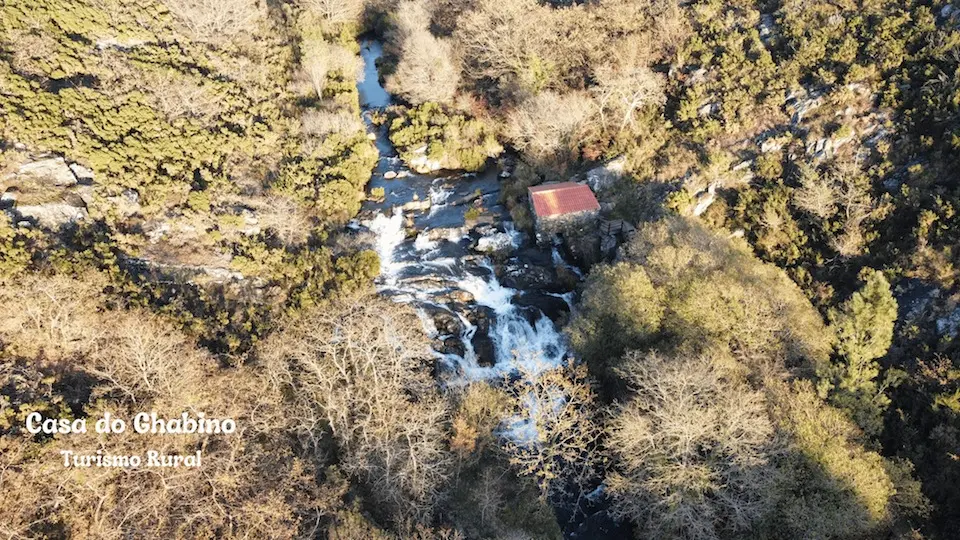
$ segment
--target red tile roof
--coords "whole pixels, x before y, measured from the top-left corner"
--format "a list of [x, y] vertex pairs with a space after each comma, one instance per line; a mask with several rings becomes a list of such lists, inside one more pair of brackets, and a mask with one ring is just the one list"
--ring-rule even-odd
[[564, 183], [548, 184], [528, 188], [529, 195], [534, 207], [535, 212], [538, 217], [550, 217], [579, 212], [599, 210], [600, 206], [593, 193], [587, 185], [579, 184], [572, 182], [564, 182]]

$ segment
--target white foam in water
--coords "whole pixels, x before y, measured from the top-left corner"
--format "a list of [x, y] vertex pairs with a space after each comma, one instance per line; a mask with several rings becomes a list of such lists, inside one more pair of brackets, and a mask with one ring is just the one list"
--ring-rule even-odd
[[565, 261], [557, 248], [553, 246], [552, 251], [552, 261], [557, 268], [561, 266], [569, 269], [575, 273], [580, 279], [584, 277], [581, 270], [575, 266], [569, 264]]
[[514, 312], [499, 318], [490, 333], [496, 345], [497, 363], [517, 367], [523, 366], [529, 373], [538, 373], [546, 368], [554, 367], [561, 364], [565, 355], [565, 349], [562, 337], [548, 317], [540, 317], [533, 327], [520, 313]]
[[458, 282], [458, 286], [462, 289], [472, 294], [478, 304], [491, 308], [499, 314], [504, 314], [512, 311], [515, 307], [510, 302], [516, 291], [512, 289], [503, 287], [495, 278], [489, 279], [479, 276], [471, 275], [467, 275]]
[[452, 275], [456, 264], [457, 260], [451, 257], [444, 257], [428, 260], [423, 260], [421, 264], [433, 267], [439, 269], [443, 269], [447, 273]]
[[431, 206], [427, 216], [432, 218], [439, 209], [444, 207], [446, 202], [455, 191], [451, 188], [446, 188], [442, 186], [438, 187], [432, 186], [429, 189], [429, 197], [431, 202]]
[[511, 238], [511, 242], [514, 248], [519, 248], [522, 242], [522, 233], [516, 230], [515, 226], [513, 222], [508, 221], [504, 223], [504, 230], [507, 235]]
[[369, 229], [376, 234], [376, 250], [380, 259], [381, 275], [386, 283], [393, 284], [399, 272], [405, 265], [395, 261], [395, 249], [405, 240], [405, 234], [402, 211], [394, 209], [393, 214], [389, 217], [381, 213], [377, 214], [369, 224]]
[[465, 233], [461, 230], [452, 228], [448, 232], [446, 240], [452, 243], [457, 244], [465, 237]]
[[432, 339], [438, 336], [439, 332], [432, 317], [422, 308], [418, 308], [416, 311], [418, 317], [422, 325], [425, 334]]
[[561, 293], [556, 293], [548, 292], [545, 294], [562, 299], [566, 302], [572, 314], [574, 310], [574, 306], [573, 299], [574, 294], [573, 292]]
[[517, 291], [502, 286], [493, 272], [489, 262], [485, 261], [480, 265], [492, 271], [487, 277], [467, 275], [457, 283], [460, 288], [471, 293], [477, 303], [493, 309], [498, 316], [490, 328], [490, 336], [495, 345], [496, 363], [492, 368], [460, 365], [466, 377], [475, 379], [488, 379], [495, 376], [513, 372], [522, 367], [528, 373], [537, 374], [545, 369], [560, 365], [564, 361], [566, 350], [564, 339], [549, 318], [540, 315], [533, 326], [511, 301]]
[[424, 252], [430, 251], [438, 247], [438, 242], [434, 240], [431, 240], [428, 232], [425, 231], [418, 234], [414, 243], [414, 247], [417, 251]]

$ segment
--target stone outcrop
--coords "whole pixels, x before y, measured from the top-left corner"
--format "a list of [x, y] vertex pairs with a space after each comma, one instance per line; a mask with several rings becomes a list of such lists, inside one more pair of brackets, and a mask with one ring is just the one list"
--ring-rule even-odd
[[437, 159], [432, 159], [427, 156], [427, 146], [425, 145], [413, 150], [406, 159], [408, 166], [419, 174], [427, 174], [447, 168], [454, 169], [458, 167], [445, 166], [444, 161]]
[[46, 228], [57, 229], [67, 224], [83, 220], [88, 217], [87, 205], [93, 202], [93, 171], [76, 164], [68, 164], [64, 158], [57, 156], [51, 157], [47, 156], [24, 163], [14, 173], [7, 176], [0, 183], [4, 192], [0, 205], [16, 223], [32, 223]]
[[477, 241], [474, 249], [479, 252], [484, 253], [502, 253], [508, 251], [514, 247], [513, 238], [510, 234], [503, 232], [493, 232], [495, 233], [480, 237]]
[[585, 174], [585, 179], [587, 183], [595, 192], [600, 191], [609, 187], [618, 179], [623, 176], [626, 165], [626, 157], [620, 156], [602, 165], [589, 170]]
[[66, 224], [81, 221], [88, 217], [88, 210], [84, 207], [79, 207], [64, 203], [48, 203], [39, 205], [18, 205], [11, 211], [19, 220], [27, 220], [32, 221], [44, 227], [56, 229]]
[[167, 264], [140, 258], [129, 257], [122, 260], [122, 264], [130, 271], [145, 275], [154, 282], [181, 282], [202, 284], [203, 283], [220, 283], [243, 280], [244, 276], [240, 273], [227, 268], [212, 266]]
[[520, 294], [516, 300], [517, 305], [536, 308], [546, 316], [552, 320], [556, 325], [561, 326], [567, 322], [570, 312], [570, 305], [562, 296], [538, 291], [529, 291]]
[[493, 366], [496, 362], [495, 344], [489, 334], [478, 332], [472, 337], [471, 342], [479, 365], [485, 367]]
[[[17, 171], [16, 176], [25, 179], [33, 179], [45, 184], [58, 187], [69, 187], [78, 184], [77, 177], [62, 157], [49, 157], [21, 165]], [[92, 172], [89, 177], [92, 181]]]

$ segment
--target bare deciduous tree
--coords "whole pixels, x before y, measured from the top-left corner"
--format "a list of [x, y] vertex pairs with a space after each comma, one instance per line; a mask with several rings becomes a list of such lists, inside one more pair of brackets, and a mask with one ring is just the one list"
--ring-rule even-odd
[[547, 23], [549, 8], [539, 4], [534, 0], [503, 2], [496, 0], [480, 0], [474, 10], [461, 18], [455, 36], [462, 49], [462, 57], [465, 62], [468, 76], [476, 80], [487, 78], [496, 80], [521, 77], [533, 58], [546, 58], [547, 43], [553, 32], [551, 25]]
[[354, 22], [358, 19], [363, 9], [364, 4], [364, 0], [299, 0], [299, 4], [309, 12], [317, 16], [326, 23], [332, 25], [339, 25]]
[[271, 229], [282, 239], [285, 244], [298, 244], [306, 241], [312, 227], [309, 214], [299, 202], [292, 197], [280, 194], [273, 194], [257, 205], [257, 214], [260, 225], [263, 229]]
[[13, 351], [24, 356], [35, 356], [42, 350], [48, 358], [55, 359], [59, 357], [89, 352], [106, 327], [97, 309], [101, 300], [100, 294], [107, 284], [105, 277], [95, 272], [89, 272], [76, 277], [31, 275], [0, 288], [0, 313], [5, 314], [0, 320], [0, 339], [12, 346]]
[[842, 172], [838, 191], [839, 203], [843, 217], [843, 232], [833, 240], [833, 245], [837, 252], [846, 257], [855, 256], [862, 253], [866, 242], [864, 227], [877, 209], [877, 201], [869, 194], [869, 182], [857, 171]]
[[570, 157], [577, 145], [577, 134], [589, 117], [593, 104], [587, 96], [582, 94], [570, 94], [562, 95], [552, 92], [543, 92], [522, 102], [510, 116], [508, 126], [508, 133], [517, 148], [540, 160], [560, 159], [562, 161]]
[[197, 351], [194, 345], [180, 332], [154, 315], [143, 311], [124, 313], [104, 334], [96, 351], [91, 354], [89, 361], [91, 372], [108, 382], [101, 388], [122, 392], [133, 402], [148, 400], [188, 406], [192, 399], [188, 387], [184, 385], [184, 380], [195, 381], [202, 380], [208, 358]]
[[158, 110], [170, 121], [184, 117], [197, 118], [211, 121], [223, 111], [222, 98], [213, 91], [198, 77], [190, 77], [168, 72], [164, 73], [155, 73], [151, 72], [141, 79], [147, 83], [143, 89], [148, 97]]
[[422, 1], [416, 0], [407, 0], [400, 3], [395, 14], [395, 26], [391, 34], [391, 39], [398, 50], [400, 58], [394, 73], [387, 82], [388, 88], [414, 104], [419, 104], [430, 101], [442, 103], [449, 103], [453, 101], [460, 79], [459, 65], [455, 62], [452, 49], [449, 43], [432, 35], [429, 30], [430, 15]]
[[597, 473], [596, 465], [598, 442], [601, 432], [596, 416], [595, 395], [587, 380], [586, 366], [567, 365], [537, 374], [529, 370], [521, 370], [521, 376], [515, 385], [517, 393], [512, 418], [507, 421], [504, 432], [505, 444], [512, 464], [523, 474], [534, 478], [544, 498], [578, 498], [583, 495], [583, 490]]
[[879, 206], [869, 192], [869, 181], [865, 179], [857, 164], [844, 162], [837, 164], [830, 170], [820, 172], [810, 166], [802, 166], [800, 172], [800, 186], [793, 194], [793, 204], [802, 210], [822, 220], [839, 219], [842, 224], [842, 231], [831, 238], [831, 245], [841, 255], [847, 257], [862, 253], [866, 240], [864, 227]]
[[800, 187], [793, 192], [793, 203], [799, 208], [821, 219], [828, 219], [836, 214], [837, 196], [837, 188], [831, 176], [821, 176], [812, 167], [804, 166], [800, 170]]
[[388, 88], [402, 96], [413, 104], [419, 104], [430, 101], [447, 104], [453, 102], [460, 80], [459, 68], [453, 60], [453, 52], [448, 42], [434, 37], [426, 30], [416, 32], [404, 41], [401, 58], [394, 73], [388, 81]]
[[607, 480], [617, 513], [629, 518], [655, 536], [678, 535], [687, 538], [719, 538], [721, 534], [746, 530], [767, 511], [765, 491], [774, 479], [774, 469], [768, 461], [775, 448], [773, 427], [768, 417], [762, 395], [728, 379], [710, 358], [667, 358], [653, 354], [628, 353], [620, 372], [635, 394], [614, 419], [608, 443], [615, 457], [615, 470]]
[[[286, 416], [281, 386], [254, 368], [243, 366], [227, 371], [217, 370], [209, 354], [193, 346], [192, 341], [168, 322], [142, 311], [104, 311], [101, 290], [105, 281], [93, 273], [75, 281], [66, 277], [32, 276], [30, 280], [0, 288], [0, 308], [13, 324], [3, 327], [3, 339], [15, 345], [18, 354], [38, 354], [34, 343], [41, 338], [49, 361], [70, 358], [69, 369], [79, 375], [71, 392], [83, 392], [86, 384], [94, 397], [86, 404], [87, 433], [72, 433], [68, 445], [39, 443], [19, 423], [3, 433], [0, 442], [0, 534], [16, 538], [35, 537], [38, 530], [56, 530], [62, 536], [119, 539], [133, 536], [164, 537], [315, 537], [320, 518], [339, 505], [342, 485], [318, 485], [317, 466], [324, 466], [321, 455], [302, 455], [290, 441], [291, 420]], [[179, 434], [175, 436], [135, 432], [129, 423], [135, 414], [151, 410], [161, 418], [177, 418], [183, 413], [235, 420], [237, 430], [231, 434]], [[61, 448], [82, 456], [141, 456], [142, 467], [65, 467]], [[148, 467], [148, 450], [168, 455], [192, 456], [199, 449], [202, 453], [201, 467]], [[106, 412], [128, 421], [127, 430], [106, 437], [94, 431], [92, 423]]]
[[363, 65], [361, 60], [352, 52], [341, 46], [317, 40], [310, 40], [302, 46], [302, 55], [301, 64], [303, 73], [309, 81], [317, 97], [321, 98], [330, 74], [339, 72], [344, 77], [350, 79], [362, 79]]
[[635, 68], [625, 72], [620, 72], [608, 66], [597, 71], [598, 84], [594, 91], [598, 99], [602, 124], [606, 125], [606, 115], [611, 114], [618, 117], [620, 131], [633, 124], [635, 114], [639, 109], [648, 104], [662, 104], [665, 99], [663, 84], [661, 77], [646, 67]]
[[164, 0], [165, 5], [198, 40], [213, 40], [223, 37], [230, 37], [252, 31], [256, 22], [265, 15], [265, 6], [258, 0]]
[[294, 389], [296, 403], [291, 412], [301, 419], [300, 433], [308, 437], [326, 424], [332, 431], [342, 454], [341, 467], [365, 482], [376, 500], [400, 516], [427, 516], [435, 503], [449, 473], [452, 457], [446, 444], [448, 411], [427, 371], [428, 344], [413, 313], [396, 304], [367, 295], [335, 303], [301, 316], [284, 331], [262, 345], [261, 352], [273, 375]]

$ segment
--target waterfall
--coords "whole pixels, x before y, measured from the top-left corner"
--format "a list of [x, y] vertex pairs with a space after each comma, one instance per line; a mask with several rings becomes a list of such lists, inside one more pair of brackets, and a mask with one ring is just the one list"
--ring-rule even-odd
[[376, 234], [376, 251], [380, 259], [381, 271], [381, 276], [386, 283], [390, 284], [394, 283], [399, 272], [405, 265], [395, 261], [395, 252], [397, 248], [405, 239], [405, 233], [403, 225], [403, 215], [401, 211], [395, 209], [391, 217], [378, 213], [367, 227]]
[[[443, 384], [457, 386], [480, 380], [496, 380], [521, 372], [530, 376], [563, 363], [568, 353], [564, 337], [551, 320], [536, 308], [515, 303], [523, 291], [504, 286], [499, 280], [491, 256], [469, 248], [472, 243], [486, 248], [490, 238], [497, 239], [496, 246], [511, 257], [523, 245], [525, 238], [503, 212], [499, 226], [483, 225], [488, 242], [480, 242], [476, 233], [464, 225], [464, 213], [470, 205], [449, 205], [451, 197], [461, 198], [477, 191], [494, 192], [499, 184], [496, 170], [487, 175], [462, 174], [444, 178], [432, 178], [414, 174], [388, 175], [384, 173], [405, 171], [402, 162], [391, 156], [382, 160], [371, 183], [385, 189], [387, 203], [363, 203], [371, 217], [363, 223], [375, 236], [375, 248], [381, 260], [381, 273], [378, 282], [380, 292], [398, 302], [408, 303], [415, 307], [426, 334], [437, 342], [457, 338], [460, 343], [454, 354], [446, 344], [435, 353], [438, 360], [450, 369], [444, 373]], [[380, 51], [376, 45], [366, 44], [361, 48], [367, 75], [361, 86], [361, 99], [367, 108], [389, 104], [389, 95], [381, 94], [373, 63]], [[460, 330], [457, 336], [442, 335], [434, 320], [435, 316], [454, 317]], [[400, 207], [411, 200], [430, 200], [430, 211], [406, 217]], [[392, 154], [393, 149], [383, 130], [375, 130], [377, 148]], [[555, 250], [551, 257], [554, 265], [565, 264]], [[483, 354], [475, 344], [477, 338], [488, 344]], [[530, 427], [516, 424], [518, 438]], [[413, 222], [416, 235], [407, 235], [407, 229]], [[569, 302], [569, 294], [558, 296]], [[488, 348], [492, 342], [492, 359]]]

